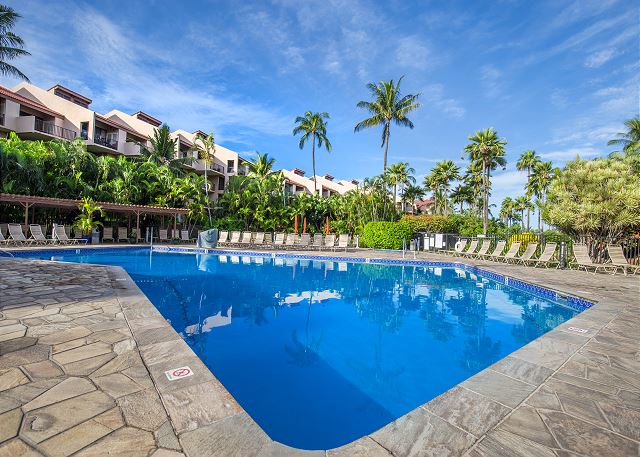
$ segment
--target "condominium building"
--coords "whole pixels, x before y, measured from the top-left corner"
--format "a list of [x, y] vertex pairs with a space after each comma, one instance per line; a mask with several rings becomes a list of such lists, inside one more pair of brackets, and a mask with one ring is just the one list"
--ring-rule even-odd
[[[12, 89], [0, 86], [0, 134], [8, 135], [13, 130], [20, 138], [34, 140], [73, 140], [79, 137], [85, 141], [88, 150], [97, 154], [136, 156], [140, 155], [142, 146], [150, 146], [149, 141], [155, 130], [162, 125], [162, 121], [142, 111], [131, 114], [116, 110], [101, 114], [91, 109], [91, 99], [58, 84], [46, 90], [26, 82], [22, 82]], [[242, 158], [236, 152], [216, 144], [214, 159], [205, 165], [205, 161], [197, 158], [192, 150], [197, 135], [207, 136], [205, 132], [198, 130], [190, 133], [183, 130], [177, 130], [170, 135], [176, 142], [176, 158], [192, 157], [192, 161], [183, 166], [199, 174], [204, 174], [206, 168], [211, 184], [210, 188], [211, 198], [216, 199], [222, 194], [230, 176], [246, 174], [248, 161]]]
[[306, 193], [310, 195], [314, 195], [314, 188], [317, 195], [324, 197], [329, 197], [333, 195], [341, 195], [349, 191], [357, 188], [358, 182], [354, 180], [350, 181], [344, 180], [334, 181], [334, 177], [328, 174], [315, 176], [315, 185], [313, 177], [305, 177], [305, 171], [298, 168], [290, 170], [283, 169], [282, 172], [285, 179], [286, 185], [289, 192], [294, 195], [302, 193]]
[[[105, 114], [101, 114], [91, 109], [91, 99], [61, 85], [57, 84], [46, 90], [29, 83], [23, 82], [11, 89], [0, 85], [0, 135], [6, 136], [13, 130], [20, 138], [32, 140], [73, 140], [80, 137], [86, 144], [87, 150], [100, 155], [140, 156], [142, 146], [150, 147], [149, 139], [153, 137], [155, 130], [162, 125], [162, 121], [142, 111], [129, 114], [115, 109]], [[193, 149], [199, 135], [206, 137], [207, 133], [200, 130], [189, 132], [179, 129], [170, 134], [176, 145], [175, 158], [191, 158], [182, 166], [198, 174], [206, 173], [210, 183], [210, 198], [215, 200], [223, 193], [229, 179], [234, 176], [247, 174], [250, 161], [243, 158], [237, 153], [220, 145], [215, 145], [214, 160], [206, 161], [199, 158]], [[335, 180], [330, 174], [316, 176], [317, 195], [327, 197], [357, 188], [357, 181]], [[293, 194], [304, 192], [314, 196], [314, 179], [305, 176], [305, 172], [297, 168], [292, 170], [282, 170], [288, 190]]]

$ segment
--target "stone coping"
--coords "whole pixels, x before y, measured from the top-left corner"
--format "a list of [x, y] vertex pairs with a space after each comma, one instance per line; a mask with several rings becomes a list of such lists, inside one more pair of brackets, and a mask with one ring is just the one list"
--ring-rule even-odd
[[[293, 449], [271, 440], [239, 405], [141, 291], [122, 267], [107, 267], [117, 287], [115, 291], [143, 360], [159, 393], [185, 453], [189, 455], [227, 456], [306, 455], [344, 456], [355, 455], [389, 456], [432, 455], [559, 455], [556, 450], [576, 451], [580, 455], [604, 455], [588, 453], [595, 449], [611, 451], [611, 455], [632, 455], [640, 449], [640, 435], [627, 422], [640, 418], [640, 386], [638, 361], [633, 362], [633, 339], [617, 331], [616, 321], [620, 319], [623, 328], [640, 329], [640, 315], [638, 304], [629, 293], [640, 290], [640, 283], [632, 278], [617, 278], [621, 286], [611, 287], [601, 278], [580, 272], [571, 272], [571, 281], [557, 281], [559, 272], [456, 259], [453, 263], [467, 265], [503, 275], [507, 266], [511, 276], [528, 282], [556, 277], [555, 289], [565, 294], [585, 296], [597, 304], [446, 392], [378, 430], [342, 447], [323, 451], [309, 451]], [[614, 420], [603, 409], [601, 395], [614, 396], [628, 416]], [[194, 376], [170, 382], [163, 372], [187, 364], [194, 372]], [[588, 407], [577, 408], [574, 404], [584, 400], [585, 395], [595, 397], [596, 410], [606, 418], [599, 423], [592, 418]], [[222, 253], [237, 255], [271, 255], [263, 252], [215, 250]], [[286, 257], [322, 258], [308, 253], [281, 253]], [[596, 380], [589, 379], [589, 371], [597, 368], [606, 373]], [[595, 355], [591, 360], [585, 351], [607, 357], [607, 365]], [[352, 261], [349, 254], [330, 259]], [[581, 442], [581, 437], [589, 438], [592, 448]], [[582, 432], [577, 436], [569, 432], [582, 427]], [[625, 349], [613, 355], [601, 352], [615, 353], [618, 345]], [[584, 364], [583, 375], [574, 365]], [[593, 442], [601, 444], [604, 448], [593, 447]], [[396, 262], [399, 258], [379, 258]]]

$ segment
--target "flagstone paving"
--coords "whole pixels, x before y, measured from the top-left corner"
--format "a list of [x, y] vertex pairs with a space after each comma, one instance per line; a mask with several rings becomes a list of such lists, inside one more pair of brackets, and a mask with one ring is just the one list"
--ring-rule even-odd
[[[598, 304], [440, 396], [377, 431], [341, 448], [325, 451], [294, 450], [271, 440], [235, 401], [120, 268], [9, 259], [0, 259], [0, 456], [181, 456], [411, 456], [522, 457], [640, 456], [640, 279], [572, 271], [542, 270], [486, 262], [468, 261], [493, 271], [591, 299]], [[187, 364], [195, 375], [170, 383], [163, 372]], [[360, 252], [336, 254], [344, 257], [370, 255]], [[398, 254], [376, 252], [374, 256], [392, 258]], [[430, 260], [451, 260], [429, 254], [421, 256]], [[577, 334], [571, 327], [585, 330]]]

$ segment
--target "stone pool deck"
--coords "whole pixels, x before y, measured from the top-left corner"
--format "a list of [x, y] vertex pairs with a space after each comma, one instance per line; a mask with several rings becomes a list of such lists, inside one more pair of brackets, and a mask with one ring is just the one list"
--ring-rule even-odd
[[[640, 452], [640, 278], [567, 271], [536, 269], [471, 260], [466, 263], [594, 301], [598, 304], [447, 392], [375, 432], [341, 448], [325, 451], [298, 451], [272, 441], [242, 409], [149, 302], [122, 268], [0, 258], [0, 455], [161, 456], [426, 456], [558, 456], [637, 456]], [[188, 364], [195, 375], [170, 382], [163, 372]], [[355, 253], [331, 253], [330, 256], [398, 258], [398, 253], [362, 251]], [[419, 259], [447, 261], [457, 259], [427, 254]]]

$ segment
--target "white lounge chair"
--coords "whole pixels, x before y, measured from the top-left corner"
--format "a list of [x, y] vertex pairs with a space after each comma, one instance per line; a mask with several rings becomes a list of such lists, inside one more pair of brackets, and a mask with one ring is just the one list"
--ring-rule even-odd
[[329, 234], [325, 236], [324, 243], [324, 248], [331, 249], [335, 247], [336, 238], [334, 234]]
[[104, 227], [103, 230], [102, 242], [109, 241], [114, 242], [113, 229], [113, 227]]
[[461, 252], [460, 255], [465, 256], [470, 256], [474, 255], [478, 245], [479, 241], [480, 240], [475, 239], [470, 241], [469, 246], [466, 250]]
[[263, 232], [256, 232], [253, 238], [253, 243], [251, 243], [255, 246], [262, 246], [264, 243], [265, 233]]
[[508, 262], [512, 259], [514, 259], [519, 251], [522, 242], [514, 241], [511, 245], [507, 252], [503, 255], [498, 255], [496, 257], [495, 255], [493, 259], [497, 261], [504, 261]]
[[168, 242], [168, 229], [159, 229], [158, 234], [158, 239], [160, 243], [164, 242]]
[[181, 239], [179, 240], [186, 243], [188, 243], [192, 241], [192, 240], [190, 237], [188, 229], [182, 229], [180, 232]]
[[504, 249], [506, 245], [506, 241], [502, 240], [501, 240], [496, 243], [496, 245], [494, 248], [491, 252], [491, 253], [488, 252], [480, 256], [484, 259], [490, 259], [501, 254]]
[[273, 245], [275, 246], [273, 247], [282, 247], [284, 244], [285, 238], [285, 234], [283, 233], [276, 233]]
[[250, 232], [242, 232], [240, 242], [240, 244], [246, 245], [250, 245], [251, 243], [252, 237], [252, 233]]
[[463, 253], [467, 243], [467, 239], [462, 238], [454, 245], [454, 250], [438, 250], [437, 252], [454, 256], [458, 256], [463, 254], [461, 253]]
[[479, 258], [485, 256], [489, 249], [492, 243], [492, 241], [488, 239], [484, 239], [481, 246], [477, 253], [469, 255], [475, 258]]
[[235, 244], [239, 244], [240, 240], [241, 232], [237, 231], [233, 231], [230, 238], [229, 243], [230, 244], [234, 245]]
[[301, 234], [298, 240], [298, 244], [300, 247], [307, 248], [310, 246], [311, 240], [311, 235], [307, 233], [303, 233], [305, 234]]
[[523, 265], [532, 258], [536, 250], [537, 250], [538, 244], [537, 242], [529, 242], [522, 255], [513, 259], [514, 263], [515, 264], [522, 263]]
[[86, 243], [88, 241], [84, 239], [71, 238], [68, 236], [64, 225], [56, 225], [54, 229], [55, 238], [61, 243], [70, 244], [76, 244], [82, 241]]
[[618, 245], [614, 246], [608, 246], [608, 252], [612, 265], [618, 268], [622, 269], [624, 274], [627, 275], [627, 269], [632, 270], [635, 275], [640, 269], [640, 264], [631, 264], [624, 254], [622, 246]]
[[218, 233], [218, 237], [217, 244], [223, 244], [227, 243], [228, 239], [228, 231], [221, 231]]
[[295, 245], [298, 237], [299, 236], [293, 233], [288, 233], [286, 236], [285, 242], [285, 246], [290, 247], [296, 246]]
[[14, 242], [14, 244], [19, 245], [29, 245], [33, 244], [34, 240], [30, 240], [26, 238], [22, 230], [22, 226], [19, 224], [8, 224], [9, 240]]
[[45, 234], [43, 233], [42, 228], [39, 224], [30, 224], [29, 229], [31, 233], [31, 240], [34, 240], [35, 243], [44, 245], [53, 243], [56, 241], [53, 239], [47, 238]]
[[548, 242], [550, 243], [546, 243], [543, 251], [540, 256], [534, 259], [530, 259], [524, 262], [526, 265], [530, 265], [534, 267], [541, 265], [547, 268], [553, 263], [560, 264], [551, 260], [555, 253], [557, 247], [557, 243]]
[[583, 269], [587, 272], [592, 267], [594, 271], [594, 274], [598, 272], [599, 268], [607, 272], [608, 272], [612, 266], [614, 274], [617, 267], [609, 264], [599, 263], [593, 262], [589, 254], [588, 247], [584, 244], [573, 243], [573, 251], [576, 262], [579, 269]]
[[118, 242], [122, 241], [129, 242], [128, 231], [127, 227], [122, 226], [118, 226]]
[[348, 234], [340, 234], [338, 240], [337, 250], [338, 249], [343, 249], [347, 250], [348, 247], [350, 242], [350, 235]]
[[312, 247], [318, 249], [322, 248], [323, 242], [323, 234], [321, 233], [315, 233], [313, 237]]

